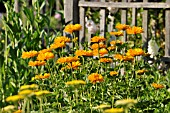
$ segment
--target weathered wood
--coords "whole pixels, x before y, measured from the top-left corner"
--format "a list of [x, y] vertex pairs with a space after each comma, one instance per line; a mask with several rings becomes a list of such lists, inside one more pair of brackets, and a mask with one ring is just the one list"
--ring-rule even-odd
[[[82, 49], [83, 49], [82, 44], [83, 42], [84, 44], [85, 38], [85, 8], [84, 7], [80, 7], [79, 10], [80, 15], [79, 16], [81, 26], [82, 24], [82, 29], [79, 33], [79, 48]], [[80, 0], [83, 1], [85, 0]]]
[[73, 20], [73, 8], [72, 10], [73, 6], [73, 1], [69, 0], [64, 0], [64, 13], [65, 23], [66, 23]]
[[[122, 24], [126, 24], [127, 22], [127, 9], [122, 9], [121, 12], [121, 22]], [[124, 42], [127, 41], [127, 35], [125, 31], [124, 34], [122, 41]], [[123, 3], [121, 4], [124, 4], [128, 1], [126, 0], [122, 0]]]
[[129, 3], [115, 2], [109, 3], [111, 2], [92, 2], [94, 3], [90, 2], [85, 1], [87, 2], [81, 1], [79, 2], [79, 6], [86, 7], [99, 7], [103, 8], [101, 7], [105, 8], [108, 7], [123, 8], [170, 8], [170, 3], [159, 3], [155, 2], [157, 3], [153, 2], [143, 3], [142, 2], [140, 3], [136, 3], [132, 2], [134, 3]]
[[[105, 8], [101, 8], [100, 11], [100, 36], [104, 36], [105, 38], [106, 27], [105, 29], [106, 21], [106, 9]], [[101, 2], [105, 2], [105, 0], [101, 0]]]
[[[166, 32], [165, 37], [165, 57], [170, 56], [170, 9], [166, 9], [165, 14], [165, 28]], [[169, 4], [170, 2], [170, 0], [166, 0], [166, 3]]]
[[[142, 32], [142, 39], [143, 45], [143, 49], [146, 49], [148, 45], [148, 10], [146, 9], [144, 9], [143, 13], [142, 17], [143, 15], [142, 20], [142, 25], [144, 32], [143, 34]], [[143, 0], [143, 3], [147, 3], [149, 1], [147, 0]]]
[[136, 8], [132, 8], [132, 26], [136, 26], [137, 20], [137, 9]]
[[14, 3], [14, 10], [15, 12], [19, 12], [19, 0], [15, 0]]

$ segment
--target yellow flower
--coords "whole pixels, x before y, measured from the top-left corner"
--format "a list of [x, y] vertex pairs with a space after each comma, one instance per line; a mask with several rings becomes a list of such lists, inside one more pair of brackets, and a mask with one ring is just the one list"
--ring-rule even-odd
[[37, 59], [38, 60], [43, 60], [41, 61], [47, 60], [53, 58], [54, 58], [54, 54], [51, 52], [45, 52], [47, 53], [38, 54]]
[[51, 93], [50, 92], [46, 90], [41, 90], [43, 91], [38, 91], [34, 93], [36, 96], [41, 96], [47, 94]]
[[91, 50], [87, 50], [89, 51], [85, 51], [85, 55], [83, 56], [93, 56], [93, 51]]
[[93, 36], [95, 37], [91, 38], [91, 42], [101, 42], [107, 40], [102, 36]]
[[153, 83], [150, 85], [156, 89], [159, 89], [164, 88], [164, 85], [162, 84]]
[[16, 110], [18, 111], [14, 111], [13, 113], [22, 113], [22, 110]]
[[77, 69], [80, 65], [81, 67], [81, 63], [78, 61], [74, 62], [72, 62], [67, 65], [67, 68]]
[[103, 48], [99, 50], [100, 57], [101, 56], [102, 56], [106, 54], [108, 54], [108, 53], [107, 49]]
[[131, 28], [126, 29], [127, 34], [138, 34], [143, 33], [143, 28], [134, 26]]
[[43, 74], [45, 75], [36, 75], [36, 76], [32, 78], [32, 80], [45, 79], [50, 77], [50, 74], [48, 73]]
[[75, 24], [73, 27], [73, 31], [78, 31], [82, 29], [82, 26], [79, 24]]
[[133, 49], [129, 49], [126, 54], [128, 56], [134, 56], [132, 57], [136, 56], [145, 55], [144, 51], [140, 48], [137, 48]]
[[34, 91], [32, 90], [25, 89], [27, 90], [23, 90], [18, 93], [18, 95], [29, 95], [33, 94]]
[[76, 56], [81, 56], [85, 55], [85, 50], [76, 50], [75, 53]]
[[50, 49], [54, 49], [61, 48], [65, 47], [67, 45], [63, 42], [59, 43], [54, 43], [50, 45]]
[[45, 65], [46, 62], [44, 61], [29, 61], [29, 66], [40, 66]]
[[114, 76], [118, 74], [119, 73], [115, 71], [111, 71], [110, 74], [110, 76]]
[[106, 45], [105, 44], [100, 42], [99, 44], [97, 43], [91, 44], [93, 45], [89, 48], [93, 49], [106, 48]]
[[37, 53], [42, 54], [43, 54], [47, 52], [51, 52], [52, 50], [48, 48], [46, 49], [41, 50]]
[[123, 113], [124, 112], [123, 108], [110, 108], [112, 109], [108, 109], [104, 110], [104, 113]]
[[107, 63], [111, 63], [112, 61], [112, 59], [110, 58], [100, 58], [100, 62]]
[[114, 40], [109, 43], [113, 46], [119, 45], [122, 45], [123, 42], [119, 40]]
[[62, 57], [57, 60], [57, 63], [66, 63], [67, 61], [67, 63], [75, 61], [78, 61], [79, 59], [79, 58], [75, 56], [76, 57]]
[[30, 51], [28, 52], [23, 52], [22, 55], [23, 60], [24, 59], [33, 57], [38, 55], [38, 52], [36, 51]]
[[120, 100], [117, 100], [115, 103], [116, 107], [118, 105], [124, 105], [122, 106], [127, 105], [132, 105], [137, 103], [137, 100], [131, 99], [124, 99]]
[[30, 89], [28, 88], [34, 89], [38, 88], [38, 85], [36, 84], [32, 84], [30, 85], [24, 85], [20, 87], [20, 90]]
[[66, 26], [64, 30], [64, 32], [70, 33], [71, 35], [74, 31], [78, 31], [82, 29], [82, 26], [79, 24], [74, 24], [76, 25], [70, 24]]
[[92, 108], [96, 109], [100, 109], [107, 108], [111, 107], [111, 105], [106, 104], [102, 104], [100, 105]]
[[70, 38], [63, 36], [59, 36], [61, 37], [56, 37], [54, 40], [55, 45], [56, 44], [61, 43], [66, 43], [71, 41]]
[[116, 32], [110, 32], [110, 35], [119, 36], [123, 36], [123, 32], [122, 31], [118, 31]]
[[131, 26], [124, 24], [117, 24], [116, 27], [118, 30], [125, 30], [129, 28]]
[[86, 84], [86, 82], [82, 80], [71, 80], [73, 81], [69, 81], [64, 84], [68, 85], [73, 85]]
[[109, 51], [114, 50], [117, 48], [115, 46], [110, 46], [107, 48]]
[[134, 57], [132, 56], [123, 56], [123, 61], [133, 61], [134, 59]]
[[14, 96], [10, 96], [6, 98], [6, 100], [7, 102], [12, 101], [14, 102], [21, 99], [24, 99], [24, 96], [20, 95], [12, 95]]
[[116, 60], [123, 60], [123, 55], [119, 54], [115, 54], [114, 57]]
[[13, 105], [7, 105], [9, 106], [5, 106], [3, 109], [2, 107], [2, 112], [8, 112], [12, 110], [14, 110], [15, 106]]
[[139, 74], [140, 75], [145, 73], [146, 72], [148, 71], [143, 69], [141, 70], [137, 70], [137, 74]]
[[92, 83], [101, 82], [103, 81], [103, 76], [101, 74], [95, 73], [93, 73], [89, 75], [88, 78]]

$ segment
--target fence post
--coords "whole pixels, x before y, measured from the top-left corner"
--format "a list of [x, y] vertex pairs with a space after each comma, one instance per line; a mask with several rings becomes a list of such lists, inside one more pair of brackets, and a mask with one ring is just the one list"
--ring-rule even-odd
[[[165, 57], [169, 57], [170, 55], [170, 19], [169, 21], [170, 15], [170, 9], [166, 9], [165, 14], [165, 28], [166, 32], [165, 37]], [[166, 0], [167, 3], [170, 3], [170, 0]]]
[[[121, 12], [121, 24], [126, 24], [127, 22], [127, 9], [122, 9]], [[127, 36], [125, 31], [124, 34], [122, 41], [124, 42], [127, 41]], [[122, 0], [122, 4], [125, 2], [127, 2], [127, 0]]]
[[[105, 38], [106, 26], [105, 28], [106, 22], [106, 9], [105, 8], [101, 8], [100, 11], [100, 36], [104, 36]], [[101, 2], [105, 2], [105, 0], [101, 0]]]

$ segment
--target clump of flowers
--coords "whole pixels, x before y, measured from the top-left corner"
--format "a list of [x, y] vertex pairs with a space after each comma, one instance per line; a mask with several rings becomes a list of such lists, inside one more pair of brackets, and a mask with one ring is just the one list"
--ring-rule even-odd
[[101, 74], [95, 73], [93, 73], [88, 76], [89, 81], [93, 82], [91, 83], [102, 82], [103, 80], [103, 76]]
[[140, 48], [137, 48], [133, 49], [129, 49], [126, 54], [128, 56], [134, 56], [132, 57], [143, 55], [145, 54], [143, 50]]
[[38, 55], [38, 52], [36, 51], [30, 51], [28, 52], [23, 52], [22, 55], [23, 60], [24, 59], [33, 57]]
[[79, 58], [75, 56], [73, 57], [69, 56], [71, 57], [62, 57], [57, 60], [57, 63], [67, 63], [77, 61], [79, 60]]
[[100, 42], [107, 41], [105, 40], [107, 39], [102, 36], [95, 36], [91, 38], [91, 42]]
[[37, 60], [42, 61], [54, 58], [54, 53], [50, 52], [47, 52], [39, 54], [38, 53]]
[[29, 66], [42, 66], [46, 64], [46, 62], [44, 61], [29, 61]]

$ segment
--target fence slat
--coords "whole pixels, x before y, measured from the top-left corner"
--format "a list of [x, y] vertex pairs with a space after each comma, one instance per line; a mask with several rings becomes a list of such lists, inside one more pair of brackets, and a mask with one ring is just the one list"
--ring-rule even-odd
[[[121, 12], [121, 24], [126, 24], [127, 22], [127, 9], [122, 9]], [[122, 40], [123, 42], [127, 41], [127, 37], [126, 32], [124, 32], [124, 36]], [[122, 4], [126, 3], [128, 1], [126, 0], [122, 0], [123, 3]]]
[[[106, 10], [107, 9], [103, 8], [101, 9], [100, 10], [100, 36], [104, 36], [105, 38], [105, 34], [106, 28], [105, 29], [106, 22]], [[101, 0], [101, 2], [105, 2], [105, 0]]]
[[[84, 44], [85, 38], [85, 8], [84, 7], [80, 7], [79, 10], [80, 14], [79, 17], [81, 26], [82, 24], [82, 29], [79, 33], [79, 48], [82, 49], [83, 49], [82, 44], [83, 42]], [[80, 0], [83, 1], [85, 0]]]
[[[170, 10], [168, 9], [166, 9], [165, 16], [166, 20], [165, 18], [165, 28], [166, 32], [165, 37], [165, 57], [170, 56]], [[170, 2], [170, 0], [166, 0], [166, 3], [169, 4]]]
[[[146, 49], [148, 45], [147, 41], [148, 43], [148, 10], [146, 9], [144, 9], [143, 13], [142, 17], [143, 15], [142, 19], [143, 17], [142, 22], [142, 26], [144, 30], [144, 33], [142, 35], [143, 49], [144, 47]], [[144, 3], [148, 2], [148, 0], [143, 0]]]

